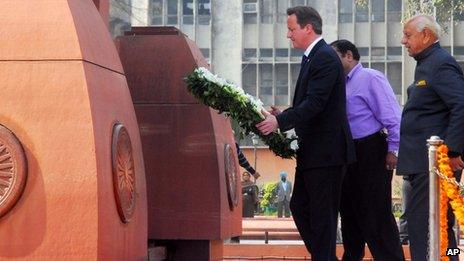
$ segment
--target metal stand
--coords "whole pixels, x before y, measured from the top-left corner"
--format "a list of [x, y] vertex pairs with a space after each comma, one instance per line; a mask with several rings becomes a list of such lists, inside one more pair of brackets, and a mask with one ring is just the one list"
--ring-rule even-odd
[[436, 154], [438, 146], [444, 142], [437, 136], [433, 136], [427, 141], [429, 146], [428, 152], [429, 162], [429, 247], [429, 251], [428, 256], [430, 261], [440, 261], [440, 229], [440, 200], [439, 177], [435, 173], [435, 168], [437, 163]]

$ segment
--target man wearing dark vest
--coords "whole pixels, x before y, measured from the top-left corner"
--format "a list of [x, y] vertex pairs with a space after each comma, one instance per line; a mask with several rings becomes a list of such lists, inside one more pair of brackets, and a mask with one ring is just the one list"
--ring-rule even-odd
[[[449, 149], [450, 164], [453, 170], [459, 170], [464, 167], [464, 163], [461, 158], [461, 153], [464, 148], [464, 79], [462, 70], [454, 58], [440, 46], [438, 41], [440, 33], [440, 27], [432, 16], [419, 15], [410, 19], [404, 26], [402, 42], [408, 52], [417, 62], [414, 77], [414, 81], [408, 88], [408, 99], [403, 111], [400, 132], [400, 144], [397, 171], [399, 175], [408, 175], [404, 177], [411, 184], [411, 192], [407, 199], [407, 206], [405, 214], [407, 220], [411, 254], [412, 260], [422, 261], [427, 259], [429, 204], [428, 159], [426, 140], [433, 135], [437, 135], [444, 140]], [[449, 212], [448, 236], [449, 242], [449, 247], [457, 247], [452, 227], [453, 219], [451, 212]]]
[[294, 128], [298, 138], [297, 162], [293, 193], [290, 203], [290, 207], [294, 220], [307, 249], [311, 254], [312, 260], [319, 261], [337, 260], [335, 253], [337, 224], [342, 179], [347, 165], [355, 161], [354, 147], [347, 119], [346, 110], [345, 83], [343, 69], [338, 55], [322, 38], [322, 19], [316, 10], [310, 7], [300, 6], [287, 9], [287, 25], [288, 29], [287, 38], [291, 39], [294, 48], [304, 50], [301, 67], [295, 90], [293, 102], [291, 107], [282, 112], [273, 107], [272, 113], [264, 112], [267, 118], [256, 126], [265, 136], [278, 129], [284, 131]]

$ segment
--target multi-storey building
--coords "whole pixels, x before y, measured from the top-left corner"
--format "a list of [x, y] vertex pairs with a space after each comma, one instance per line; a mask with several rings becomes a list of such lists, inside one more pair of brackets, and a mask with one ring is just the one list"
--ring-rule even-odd
[[[403, 0], [368, 0], [366, 5], [357, 5], [354, 0], [184, 0], [148, 0], [148, 24], [155, 26], [176, 26], [198, 45], [205, 58], [209, 60], [213, 69], [220, 63], [230, 66], [231, 70], [238, 68], [240, 72], [236, 78], [229, 79], [238, 83], [249, 93], [260, 98], [267, 105], [290, 106], [300, 66], [302, 51], [293, 49], [290, 42], [286, 37], [287, 30], [286, 23], [286, 8], [299, 5], [311, 5], [319, 11], [323, 19], [323, 35], [327, 42], [339, 39], [348, 39], [358, 46], [364, 66], [376, 69], [386, 74], [401, 105], [405, 103], [407, 86], [411, 83], [415, 64], [413, 59], [409, 57], [400, 43], [402, 35], [402, 13], [406, 6]], [[221, 42], [215, 41], [215, 32], [229, 29], [227, 25], [219, 29], [214, 27], [215, 15], [214, 6], [231, 5], [225, 8], [240, 8], [241, 17], [228, 17], [231, 26], [239, 24], [242, 36], [233, 35], [222, 41], [231, 41], [241, 49], [241, 59], [213, 60], [214, 50], [221, 49]], [[441, 44], [464, 65], [464, 34], [459, 34], [464, 25], [459, 16], [458, 20], [445, 23], [446, 32], [441, 39]], [[272, 158], [264, 154], [266, 150], [260, 150], [260, 158]], [[251, 146], [251, 139], [247, 139], [241, 144]]]

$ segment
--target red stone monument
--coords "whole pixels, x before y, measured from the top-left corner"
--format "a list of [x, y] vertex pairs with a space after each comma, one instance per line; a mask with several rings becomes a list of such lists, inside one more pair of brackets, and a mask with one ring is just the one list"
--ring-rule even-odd
[[0, 260], [147, 260], [147, 235], [146, 186], [140, 137], [133, 106], [122, 67], [115, 48], [105, 25], [91, 0], [40, 0], [30, 1], [4, 0], [0, 9], [0, 20], [2, 24], [0, 31], [0, 90], [0, 220]]
[[241, 231], [241, 194], [239, 190], [238, 164], [234, 140], [229, 120], [218, 112], [198, 103], [187, 91], [184, 78], [199, 66], [208, 66], [196, 45], [179, 31], [173, 27], [153, 28], [134, 28], [124, 36], [116, 38], [116, 43], [126, 75], [137, 115], [141, 134], [146, 171], [148, 211], [148, 239], [155, 240], [155, 244], [166, 243], [169, 256], [175, 260], [209, 260], [221, 259], [223, 239], [239, 235]]
[[99, 11], [103, 20], [104, 24], [107, 25], [109, 20], [109, 11], [110, 7], [109, 0], [94, 0], [92, 1], [96, 4], [95, 5]]

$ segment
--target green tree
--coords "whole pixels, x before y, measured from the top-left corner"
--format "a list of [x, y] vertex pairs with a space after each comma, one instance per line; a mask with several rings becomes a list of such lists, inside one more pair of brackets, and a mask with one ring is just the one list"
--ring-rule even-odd
[[422, 13], [432, 15], [436, 17], [437, 21], [441, 22], [442, 24], [451, 21], [452, 18], [456, 18], [463, 13], [464, 7], [464, 0], [406, 0], [406, 9], [404, 13], [406, 19], [418, 13]]
[[[458, 16], [462, 15], [464, 11], [464, 0], [405, 0], [405, 9], [403, 12], [403, 21], [408, 19], [413, 16], [417, 14], [426, 14], [433, 15], [442, 26], [446, 29], [446, 24], [452, 20], [452, 18], [457, 21]], [[356, 5], [364, 6], [368, 5], [370, 0], [355, 0]]]
[[260, 206], [263, 210], [275, 208], [276, 204], [277, 186], [278, 185], [274, 182], [267, 182], [269, 183], [265, 183], [262, 189], [263, 196], [260, 202]]

